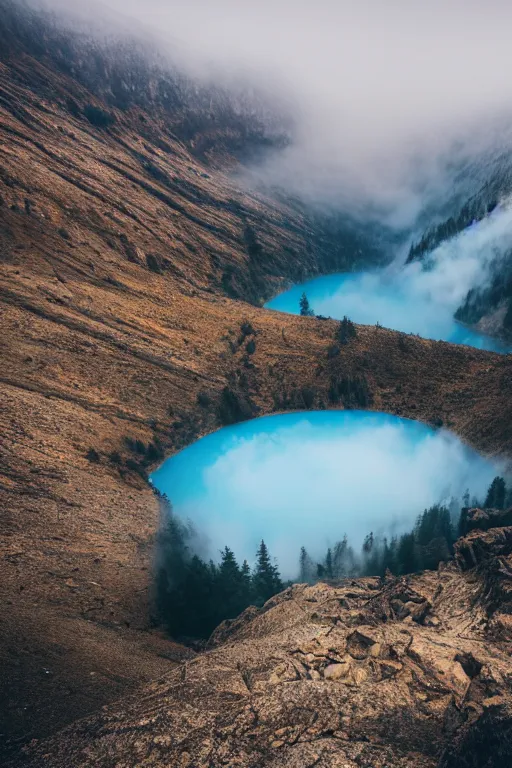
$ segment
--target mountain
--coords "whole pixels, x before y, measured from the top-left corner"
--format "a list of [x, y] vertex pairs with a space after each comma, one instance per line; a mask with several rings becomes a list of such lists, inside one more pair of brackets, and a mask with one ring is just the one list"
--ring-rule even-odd
[[[99, 45], [81, 32], [63, 31], [55, 21], [19, 3], [0, 0], [0, 261], [2, 280], [1, 388], [0, 430], [2, 435], [0, 596], [4, 608], [0, 628], [2, 749], [12, 755], [33, 738], [41, 738], [176, 668], [196, 653], [166, 638], [152, 615], [152, 549], [158, 525], [158, 505], [145, 477], [164, 457], [229, 421], [272, 412], [279, 408], [330, 407], [329, 391], [353, 380], [364, 381], [375, 408], [436, 424], [444, 423], [478, 449], [489, 453], [512, 451], [510, 358], [368, 326], [334, 358], [327, 356], [337, 330], [337, 323], [264, 311], [260, 302], [284, 285], [310, 275], [382, 262], [382, 249], [342, 215], [327, 216], [283, 197], [248, 190], [237, 181], [236, 170], [270, 144], [274, 152], [286, 139], [286, 120], [222, 91], [209, 95], [182, 75], [135, 57], [137, 76], [124, 66], [131, 49]], [[248, 322], [254, 330], [255, 350], [249, 361], [241, 340]], [[144, 444], [144, 455], [132, 450], [137, 441]], [[334, 407], [351, 406], [341, 398]]]

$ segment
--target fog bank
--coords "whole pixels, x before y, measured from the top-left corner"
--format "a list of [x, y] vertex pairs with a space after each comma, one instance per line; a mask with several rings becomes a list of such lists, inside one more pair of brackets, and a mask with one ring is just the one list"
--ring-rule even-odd
[[[241, 3], [234, 0], [191, 0], [186, 4], [173, 0], [103, 0], [111, 20], [146, 37], [195, 74], [226, 82], [242, 78], [284, 101], [294, 114], [290, 147], [253, 172], [260, 181], [277, 184], [312, 201], [330, 205], [367, 217], [376, 217], [395, 227], [413, 227], [424, 206], [440, 206], [453, 192], [453, 183], [472, 189], [478, 169], [461, 178], [459, 173], [468, 160], [509, 143], [509, 121], [512, 96], [510, 30], [512, 26], [512, 5], [504, 0], [491, 0], [487, 4], [469, 0], [433, 0], [427, 4], [414, 0], [362, 0], [356, 4], [347, 0], [260, 0], [256, 3]], [[75, 11], [97, 23], [103, 12], [96, 1], [38, 0], [68, 14]]]
[[508, 345], [484, 336], [454, 321], [454, 314], [464, 302], [469, 291], [485, 289], [504, 261], [509, 258], [512, 246], [512, 202], [506, 199], [487, 217], [473, 224], [456, 236], [446, 241], [425, 256], [422, 260], [403, 265], [403, 256], [398, 256], [389, 268], [371, 272], [325, 276], [296, 286], [274, 298], [265, 305], [269, 308], [298, 315], [300, 295], [304, 291], [315, 314], [341, 319], [347, 315], [353, 322], [370, 325], [378, 324], [392, 329], [421, 335], [426, 338], [462, 343], [498, 351], [505, 351]]

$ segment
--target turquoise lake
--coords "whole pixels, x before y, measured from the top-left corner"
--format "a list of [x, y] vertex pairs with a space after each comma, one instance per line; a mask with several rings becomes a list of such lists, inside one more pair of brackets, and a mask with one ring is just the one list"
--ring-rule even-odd
[[449, 291], [435, 282], [436, 272], [420, 271], [417, 265], [410, 265], [403, 270], [396, 271], [384, 270], [360, 273], [342, 273], [319, 277], [293, 287], [266, 303], [267, 308], [287, 313], [299, 314], [299, 298], [304, 291], [315, 314], [341, 319], [346, 315], [356, 323], [373, 325], [379, 322], [382, 326], [436, 340], [442, 340], [503, 353], [510, 351], [510, 346], [490, 337], [472, 330], [454, 320], [453, 315], [460, 301], [452, 286]]
[[166, 461], [151, 477], [154, 486], [167, 494], [180, 517], [191, 519], [203, 538], [202, 551], [214, 559], [225, 545], [231, 546], [240, 560], [246, 558], [252, 563], [259, 542], [263, 537], [287, 578], [295, 576], [300, 546], [305, 545], [313, 556], [347, 533], [353, 545], [358, 547], [366, 533], [398, 533], [410, 527], [419, 512], [428, 506], [455, 496], [460, 498], [466, 489], [481, 498], [496, 473], [496, 467], [463, 444], [453, 435], [443, 430], [435, 431], [420, 423], [381, 413], [352, 411], [320, 411], [268, 416], [223, 429], [199, 440]]

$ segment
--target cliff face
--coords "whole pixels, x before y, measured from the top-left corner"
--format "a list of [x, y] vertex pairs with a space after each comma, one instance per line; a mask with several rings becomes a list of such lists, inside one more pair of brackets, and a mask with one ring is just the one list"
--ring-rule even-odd
[[[327, 354], [335, 333], [335, 323], [266, 312], [253, 304], [285, 281], [318, 271], [346, 268], [361, 258], [359, 241], [297, 207], [240, 190], [223, 170], [237, 162], [226, 142], [222, 161], [211, 162], [193, 147], [195, 141], [170, 129], [162, 105], [131, 104], [124, 110], [53, 60], [41, 39], [37, 49], [26, 25], [12, 25], [12, 3], [0, 0], [0, 55], [0, 266], [2, 277], [1, 388], [0, 430], [2, 435], [0, 598], [5, 609], [0, 626], [2, 746], [12, 750], [31, 737], [45, 735], [166, 671], [191, 653], [151, 630], [151, 552], [159, 517], [155, 500], [140, 471], [224, 422], [290, 408], [355, 407], [343, 394], [345, 381], [366, 381], [369, 407], [448, 426], [483, 452], [512, 450], [510, 401], [512, 383], [510, 358], [372, 328], [358, 328], [358, 336], [331, 360]], [[240, 327], [250, 321], [257, 349], [248, 361]], [[130, 448], [135, 439], [149, 446], [144, 466]], [[90, 105], [116, 118], [104, 126]]]
[[[512, 591], [512, 528], [500, 528], [485, 532], [475, 531], [456, 545], [460, 557], [470, 546], [476, 561], [471, 570], [460, 571], [455, 564], [411, 577], [357, 580], [336, 585], [294, 586], [270, 601], [259, 611], [252, 610], [214, 634], [211, 650], [96, 717], [77, 724], [53, 740], [28, 750], [28, 766], [88, 768], [94, 766], [258, 766], [300, 768], [305, 766], [395, 768], [502, 768], [512, 761]], [[495, 604], [490, 596], [499, 592], [500, 600]]]

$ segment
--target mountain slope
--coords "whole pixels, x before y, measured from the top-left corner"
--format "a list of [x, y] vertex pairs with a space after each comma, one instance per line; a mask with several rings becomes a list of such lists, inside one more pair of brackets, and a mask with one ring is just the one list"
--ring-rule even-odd
[[[328, 399], [334, 383], [365, 378], [374, 408], [446, 425], [484, 452], [512, 451], [510, 359], [506, 357], [364, 327], [336, 359], [327, 358], [337, 324], [264, 311], [255, 305], [285, 282], [318, 272], [349, 268], [362, 258], [377, 260], [379, 255], [350, 229], [305, 210], [296, 203], [276, 200], [239, 188], [225, 169], [237, 167], [236, 152], [226, 138], [230, 122], [207, 136], [221, 148], [214, 158], [196, 148], [202, 132], [178, 135], [164, 106], [150, 102], [119, 108], [101, 88], [57, 64], [47, 37], [39, 34], [37, 17], [13, 15], [18, 4], [0, 0], [0, 65], [0, 167], [1, 371], [1, 599], [6, 608], [0, 627], [2, 747], [11, 752], [30, 738], [47, 734], [167, 671], [190, 652], [165, 639], [153, 625], [151, 590], [152, 545], [158, 525], [158, 507], [143, 475], [169, 454], [226, 422], [224, 400], [234, 404], [231, 421], [284, 408], [325, 407], [346, 407], [352, 403]], [[248, 320], [255, 330], [256, 351], [248, 361], [240, 327]], [[130, 449], [133, 440], [142, 440], [148, 449], [144, 460]], [[236, 143], [240, 144], [240, 126], [234, 116]]]

